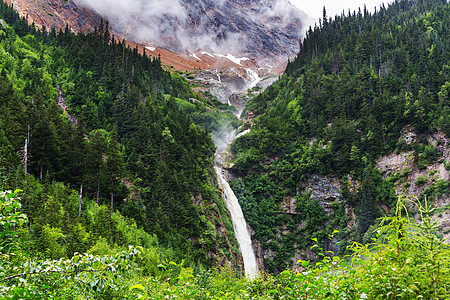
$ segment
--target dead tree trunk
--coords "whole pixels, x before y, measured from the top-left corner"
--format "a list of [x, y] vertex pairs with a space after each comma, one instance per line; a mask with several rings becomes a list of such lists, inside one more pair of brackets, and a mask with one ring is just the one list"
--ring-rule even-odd
[[27, 174], [27, 170], [28, 156], [28, 139], [26, 139], [25, 142], [23, 154], [23, 159], [24, 173]]

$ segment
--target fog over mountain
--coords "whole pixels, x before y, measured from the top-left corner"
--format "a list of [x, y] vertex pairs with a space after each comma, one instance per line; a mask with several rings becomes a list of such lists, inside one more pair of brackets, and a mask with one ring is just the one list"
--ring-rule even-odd
[[286, 0], [222, 0], [218, 1], [206, 0], [133, 0], [129, 1], [113, 0], [76, 0], [75, 3], [92, 9], [109, 20], [113, 30], [136, 42], [162, 47], [176, 52], [204, 50], [224, 54], [231, 53], [241, 55], [247, 55], [253, 58], [274, 57], [281, 59], [286, 59], [295, 55], [298, 50], [298, 42], [305, 30], [304, 25], [309, 25], [312, 19], [296, 7]]

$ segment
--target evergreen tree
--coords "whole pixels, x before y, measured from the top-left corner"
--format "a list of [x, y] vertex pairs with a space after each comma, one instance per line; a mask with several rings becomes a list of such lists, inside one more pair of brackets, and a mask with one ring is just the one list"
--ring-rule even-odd
[[110, 201], [111, 210], [112, 212], [114, 205], [114, 197], [119, 199], [123, 199], [127, 196], [127, 191], [124, 185], [121, 181], [125, 176], [125, 165], [121, 151], [116, 130], [114, 126], [110, 136], [107, 147], [106, 158], [105, 173], [106, 185], [108, 186], [111, 202]]

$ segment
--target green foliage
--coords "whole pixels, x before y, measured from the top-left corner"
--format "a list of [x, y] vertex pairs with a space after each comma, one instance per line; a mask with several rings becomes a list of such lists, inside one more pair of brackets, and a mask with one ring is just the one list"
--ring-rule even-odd
[[[316, 245], [312, 247], [322, 259], [315, 262], [301, 260], [297, 262], [302, 271], [298, 272], [287, 270], [275, 276], [258, 277], [253, 279], [237, 278], [235, 274], [225, 269], [195, 274], [188, 268], [176, 272], [177, 278], [170, 275], [177, 266], [173, 263], [163, 267], [168, 275], [156, 276], [136, 282], [129, 288], [137, 298], [150, 295], [155, 299], [173, 298], [188, 299], [354, 299], [444, 299], [448, 297], [450, 266], [447, 258], [450, 253], [450, 247], [436, 236], [436, 222], [429, 217], [433, 210], [425, 202], [423, 206], [413, 199], [400, 198], [396, 204], [395, 214], [391, 217], [385, 217], [376, 228], [376, 238], [366, 245], [355, 243], [348, 246], [344, 257], [334, 256], [332, 250], [327, 251]], [[420, 214], [420, 224], [407, 215], [407, 208], [412, 204]], [[339, 233], [335, 230], [329, 238], [331, 240]]]
[[299, 243], [303, 245], [300, 246], [301, 249], [307, 246], [307, 241], [312, 238], [316, 239], [320, 239], [322, 242], [327, 237], [329, 233], [324, 229], [326, 229], [325, 225], [329, 218], [325, 212], [322, 206], [316, 201], [310, 200], [310, 194], [304, 193], [297, 197], [296, 207], [296, 211], [300, 213], [300, 215], [296, 217], [296, 223], [306, 222], [301, 230], [302, 231], [301, 235], [297, 237]]
[[139, 249], [130, 247], [130, 249], [117, 255], [101, 256], [94, 256], [86, 254], [82, 255], [77, 253], [69, 260], [26, 261], [23, 265], [10, 271], [9, 275], [1, 278], [2, 282], [10, 283], [8, 286], [0, 286], [0, 296], [9, 299], [14, 299], [19, 298], [23, 299], [50, 298], [69, 299], [73, 297], [81, 299], [91, 294], [96, 295], [105, 293], [111, 297], [120, 297], [121, 293], [121, 279], [128, 269], [130, 269], [130, 263], [135, 256], [139, 255]]
[[436, 159], [442, 155], [442, 153], [436, 150], [438, 149], [432, 145], [426, 145], [424, 146], [420, 144], [416, 145], [415, 146], [416, 149], [415, 154], [415, 163], [416, 163], [419, 170], [425, 170], [427, 166], [428, 166], [434, 163]]
[[[387, 8], [383, 8], [373, 15], [358, 14], [346, 16], [338, 16], [330, 23], [311, 29], [301, 44], [301, 50], [296, 60], [290, 63], [281, 79], [247, 104], [246, 111], [252, 111], [260, 115], [252, 130], [253, 138], [259, 142], [255, 155], [264, 160], [264, 155], [276, 156], [292, 153], [292, 144], [305, 142], [305, 138], [332, 142], [332, 156], [322, 158], [320, 162], [327, 169], [331, 158], [335, 174], [358, 170], [362, 155], [372, 159], [394, 148], [403, 125], [412, 124], [419, 131], [436, 130], [437, 121], [446, 119], [443, 109], [447, 102], [448, 59], [446, 27], [442, 25], [448, 17], [448, 4], [444, 1], [401, 1]], [[430, 147], [424, 156], [431, 159], [435, 154]], [[423, 65], [431, 66], [428, 71], [424, 72]], [[432, 26], [421, 27], [424, 21]], [[430, 47], [434, 55], [428, 56]], [[430, 27], [434, 34], [430, 36]]]
[[[31, 237], [38, 253], [52, 258], [69, 257], [74, 253], [86, 251], [93, 246], [90, 239], [103, 237], [113, 249], [115, 243], [123, 247], [130, 238], [120, 225], [121, 221], [113, 215], [117, 210], [130, 219], [135, 219], [139, 227], [151, 236], [157, 235], [159, 243], [176, 251], [179, 260], [184, 258], [192, 264], [211, 265], [216, 258], [205, 256], [207, 252], [221, 252], [215, 231], [207, 228], [207, 216], [212, 220], [217, 217], [228, 219], [225, 211], [219, 212], [213, 205], [218, 198], [218, 192], [210, 179], [213, 164], [214, 144], [208, 132], [218, 131], [222, 127], [236, 128], [239, 123], [230, 110], [224, 111], [217, 101], [204, 99], [194, 92], [184, 78], [163, 70], [159, 59], [139, 54], [137, 48], [133, 49], [110, 35], [108, 25], [102, 22], [93, 32], [74, 34], [68, 27], [63, 31], [40, 29], [30, 24], [0, 0], [0, 16], [6, 23], [0, 34], [0, 183], [3, 188], [21, 187], [26, 191], [23, 202], [25, 211], [31, 220]], [[92, 199], [98, 204], [97, 209], [88, 199]], [[193, 206], [194, 199], [203, 199]]]
[[9, 252], [13, 250], [16, 246], [14, 242], [18, 235], [17, 228], [19, 228], [27, 222], [27, 217], [20, 209], [22, 204], [18, 201], [17, 194], [21, 191], [17, 189], [14, 193], [1, 191], [0, 196], [0, 258], [5, 259], [9, 257]]
[[416, 180], [415, 182], [416, 186], [420, 187], [421, 186], [428, 182], [428, 178], [422, 175], [420, 175]]
[[[121, 277], [117, 273], [130, 268], [130, 262], [132, 258], [140, 253], [139, 249], [132, 247], [128, 250], [113, 256], [95, 257], [91, 255], [82, 255], [75, 253], [71, 260], [38, 260], [23, 251], [25, 245], [20, 238], [21, 232], [17, 230], [28, 221], [27, 216], [21, 212], [21, 204], [17, 196], [18, 190], [13, 193], [5, 192], [0, 192], [0, 231], [1, 235], [0, 254], [1, 259], [0, 266], [0, 297], [7, 299], [33, 299], [45, 297], [55, 298], [64, 295], [66, 286], [72, 289], [79, 287], [82, 291], [100, 291], [105, 288], [118, 290], [117, 280]], [[45, 226], [44, 231], [51, 243], [49, 247], [53, 255], [63, 256], [62, 249], [59, 244], [59, 239], [63, 237], [61, 230]]]
[[[355, 232], [346, 232], [346, 238], [362, 241], [366, 232], [381, 215], [381, 209], [389, 211], [395, 207], [394, 183], [381, 179], [374, 169], [378, 157], [392, 151], [415, 150], [414, 164], [422, 170], [435, 162], [441, 154], [435, 146], [424, 142], [408, 145], [399, 138], [403, 127], [411, 125], [418, 134], [428, 134], [441, 128], [448, 132], [449, 33], [446, 24], [450, 22], [448, 1], [412, 1], [402, 0], [382, 7], [372, 14], [365, 11], [339, 15], [310, 28], [300, 44], [301, 49], [296, 59], [289, 63], [283, 76], [276, 82], [247, 103], [244, 114], [251, 112], [257, 116], [253, 121], [252, 132], [235, 140], [231, 148], [236, 158], [234, 169], [242, 178], [247, 193], [237, 193], [245, 215], [257, 236], [264, 243], [265, 237], [280, 236], [286, 227], [293, 228], [302, 224], [294, 220], [293, 225], [285, 217], [284, 228], [272, 221], [269, 231], [260, 226], [285, 211], [286, 201], [268, 201], [283, 191], [286, 196], [299, 198], [307, 180], [317, 175], [345, 178], [349, 175], [361, 186], [351, 189], [346, 182], [341, 182], [346, 203], [357, 215]], [[269, 177], [269, 192], [262, 196], [255, 189], [255, 184], [260, 177]], [[256, 214], [252, 211], [264, 201], [269, 202], [264, 211]], [[278, 247], [282, 244], [277, 240], [275, 251], [287, 251]], [[305, 251], [308, 243], [304, 242], [300, 250]], [[330, 233], [319, 228], [317, 232]], [[333, 229], [345, 229], [345, 225]], [[330, 216], [337, 213], [331, 209]], [[332, 226], [332, 220], [325, 225]]]
[[[449, 249], [435, 234], [436, 226], [431, 220], [432, 208], [417, 205], [423, 221], [419, 225], [405, 216], [406, 208], [400, 200], [396, 207], [393, 194], [394, 177], [385, 182], [372, 166], [376, 158], [397, 146], [400, 129], [410, 123], [420, 132], [434, 131], [440, 126], [448, 136], [449, 123], [448, 112], [448, 3], [444, 1], [407, 1], [401, 0], [371, 15], [366, 12], [334, 18], [309, 31], [296, 60], [290, 63], [280, 80], [250, 102], [245, 110], [259, 114], [250, 133], [236, 140], [231, 149], [237, 158], [235, 168], [242, 177], [232, 182], [248, 220], [263, 248], [274, 252], [274, 258], [266, 261], [266, 269], [279, 275], [247, 280], [232, 270], [208, 268], [225, 257], [239, 269], [234, 237], [218, 231], [220, 227], [232, 233], [232, 225], [212, 180], [214, 145], [207, 131], [220, 135], [219, 127], [236, 128], [239, 123], [224, 106], [196, 95], [182, 77], [163, 71], [160, 60], [141, 55], [113, 38], [104, 23], [91, 34], [36, 29], [0, 0], [0, 16], [7, 24], [0, 32], [0, 183], [2, 188], [19, 187], [24, 190], [22, 197], [23, 213], [16, 194], [0, 193], [0, 297], [16, 299], [29, 298], [80, 299], [167, 298], [204, 299], [359, 298], [445, 298], [448, 292]], [[353, 244], [344, 258], [333, 256], [337, 239], [348, 243], [349, 231], [329, 236], [333, 228], [347, 228], [346, 207], [338, 201], [330, 204], [331, 213], [327, 214], [323, 204], [304, 192], [302, 183], [313, 174], [342, 176], [343, 196], [358, 214], [355, 238], [370, 242], [375, 227], [380, 230], [376, 239], [367, 245]], [[290, 267], [292, 254], [309, 248], [311, 236], [316, 244], [311, 251], [319, 257], [315, 262], [301, 262], [303, 272], [281, 271]], [[418, 154], [415, 161], [424, 168], [441, 155], [433, 145], [415, 145]], [[448, 193], [448, 182], [437, 181], [424, 191], [424, 196]], [[381, 207], [395, 208], [396, 214], [385, 218], [381, 228], [375, 224]], [[292, 200], [296, 202], [295, 213], [279, 209]], [[356, 193], [351, 193], [349, 174], [360, 183]]]

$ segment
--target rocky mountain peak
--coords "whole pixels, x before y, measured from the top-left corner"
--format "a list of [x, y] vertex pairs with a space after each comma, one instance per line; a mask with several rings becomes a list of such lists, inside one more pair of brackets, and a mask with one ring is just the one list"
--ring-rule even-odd
[[247, 57], [259, 60], [272, 60], [277, 62], [284, 61], [296, 54], [299, 49], [298, 42], [304, 32], [303, 27], [310, 20], [308, 16], [286, 0], [265, 0], [261, 1], [247, 0], [224, 0], [220, 1], [204, 0], [175, 0], [171, 1], [159, 0], [137, 0], [129, 1], [125, 4], [119, 1], [75, 0], [79, 4], [92, 9], [101, 15], [107, 17], [114, 30], [135, 42], [152, 45], [170, 50], [176, 53], [190, 51], [197, 54], [203, 51], [225, 55], [229, 53], [237, 57]]
[[[67, 23], [76, 31], [89, 30], [98, 25], [100, 18], [107, 19], [116, 37], [124, 38], [129, 41], [148, 46], [147, 50], [158, 49], [165, 49], [177, 54], [183, 54], [200, 63], [211, 58], [226, 58], [237, 66], [243, 62], [252, 63], [257, 62], [261, 65], [278, 66], [289, 58], [295, 56], [299, 49], [299, 40], [312, 19], [286, 0], [222, 0], [218, 1], [208, 0], [133, 0], [126, 1], [108, 0], [9, 0], [22, 15], [28, 15], [31, 20], [40, 25], [62, 27]], [[149, 53], [157, 55], [160, 53]]]

